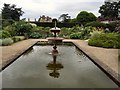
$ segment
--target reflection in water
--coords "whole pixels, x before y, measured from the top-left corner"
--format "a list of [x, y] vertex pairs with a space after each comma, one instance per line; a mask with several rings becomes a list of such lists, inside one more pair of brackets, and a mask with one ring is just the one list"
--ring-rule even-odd
[[61, 74], [57, 71], [63, 68], [63, 65], [59, 62], [56, 61], [57, 56], [55, 54], [53, 57], [53, 61], [47, 64], [49, 65], [46, 66], [48, 70], [52, 70], [53, 71], [49, 73], [50, 76], [56, 78], [58, 78], [60, 75]]
[[[57, 48], [59, 48], [58, 52], [62, 54], [60, 55], [58, 55], [56, 61], [53, 60], [52, 55], [49, 55], [46, 53], [50, 52], [51, 48], [50, 44], [49, 46], [35, 46], [33, 47], [34, 51], [28, 55], [22, 56], [20, 57], [14, 62], [1, 72], [2, 74], [2, 88], [44, 88], [86, 88], [118, 88], [118, 86], [112, 81], [93, 63], [87, 58], [83, 58], [82, 56], [76, 54], [76, 51], [74, 46], [64, 46], [62, 45]], [[56, 72], [60, 73], [56, 75], [52, 74], [52, 75], [48, 73], [54, 73]], [[79, 60], [83, 62], [79, 63], [78, 62]], [[48, 62], [53, 61], [50, 63]], [[64, 65], [61, 65], [61, 64], [62, 63]], [[57, 76], [56, 77], [56, 78], [53, 77]], [[64, 66], [64, 68], [62, 67], [63, 66]]]
[[23, 56], [28, 55], [33, 52], [34, 52], [34, 51], [33, 47], [29, 48], [23, 55]]
[[60, 76], [60, 73], [57, 71], [63, 68], [63, 66], [60, 62], [56, 61], [56, 60], [58, 53], [57, 47], [56, 44], [53, 46], [52, 54], [53, 58], [53, 61], [47, 64], [49, 65], [46, 66], [48, 70], [52, 70], [52, 72], [48, 74], [52, 77], [57, 78]]

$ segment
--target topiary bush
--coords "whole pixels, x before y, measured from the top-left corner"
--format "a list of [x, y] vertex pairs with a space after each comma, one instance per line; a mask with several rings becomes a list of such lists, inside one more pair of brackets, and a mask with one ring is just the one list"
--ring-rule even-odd
[[14, 40], [13, 42], [12, 38], [4, 38], [6, 39], [2, 39], [2, 44], [3, 46], [7, 46], [13, 44]]
[[101, 47], [106, 48], [120, 48], [120, 41], [119, 43], [120, 39], [120, 34], [111, 33], [108, 33], [104, 34], [100, 34], [96, 35], [89, 39], [91, 40], [88, 41], [88, 45], [93, 46]]
[[33, 32], [30, 34], [30, 38], [36, 38], [34, 39], [40, 38], [43, 36], [39, 33], [37, 32]]

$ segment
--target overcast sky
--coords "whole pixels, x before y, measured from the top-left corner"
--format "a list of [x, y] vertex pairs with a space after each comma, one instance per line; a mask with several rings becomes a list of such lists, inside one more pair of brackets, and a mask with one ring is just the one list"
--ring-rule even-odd
[[99, 7], [103, 4], [105, 0], [0, 0], [0, 8], [2, 8], [4, 3], [10, 4], [14, 4], [18, 6], [16, 7], [22, 7], [22, 10], [25, 12], [21, 18], [29, 18], [33, 20], [35, 19], [33, 18], [37, 18], [37, 19], [42, 15], [44, 15], [49, 16], [53, 18], [57, 18], [62, 14], [68, 14], [72, 17], [70, 18], [75, 18], [79, 12], [84, 10], [90, 12], [94, 13], [97, 16], [101, 15], [98, 13]]

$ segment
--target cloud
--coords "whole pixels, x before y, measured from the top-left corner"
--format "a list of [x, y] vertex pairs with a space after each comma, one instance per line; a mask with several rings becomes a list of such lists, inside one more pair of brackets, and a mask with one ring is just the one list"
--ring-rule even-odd
[[35, 18], [39, 18], [39, 16], [43, 15], [47, 15], [49, 16], [58, 18], [61, 14], [66, 13], [68, 13], [72, 18], [76, 17], [76, 16], [80, 11], [85, 10], [89, 12], [91, 12], [98, 16], [99, 15], [98, 11], [100, 6], [103, 4], [104, 0], [96, 0], [98, 1], [94, 0], [0, 0], [0, 7], [3, 7], [4, 2], [5, 3], [14, 4], [18, 6], [16, 7], [22, 7], [22, 10], [25, 12], [23, 16], [22, 17], [34, 19]]

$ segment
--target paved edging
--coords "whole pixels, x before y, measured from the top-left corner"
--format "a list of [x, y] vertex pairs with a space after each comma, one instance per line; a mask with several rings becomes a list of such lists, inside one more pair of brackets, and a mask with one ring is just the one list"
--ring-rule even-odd
[[[83, 42], [85, 41], [77, 40], [66, 39], [62, 41], [67, 42], [72, 42], [74, 44], [88, 56], [96, 63], [100, 66], [108, 73], [118, 81], [120, 82], [118, 79], [119, 76], [120, 78], [120, 75], [118, 75], [118, 72], [117, 72], [112, 69], [110, 69], [112, 68], [105, 63], [101, 61], [103, 60], [99, 60], [102, 58], [100, 58], [96, 56], [95, 57], [95, 52], [93, 53], [92, 54], [90, 50], [92, 49], [89, 50], [90, 46], [88, 48], [87, 42], [85, 45], [80, 43], [80, 41]], [[25, 40], [22, 42], [23, 41], [16, 43], [17, 44], [22, 43], [21, 46], [22, 44], [26, 44], [28, 45], [24, 45], [22, 48], [19, 44], [18, 46], [20, 46], [18, 50], [14, 50], [14, 54], [13, 55], [11, 51], [11, 56], [10, 57], [5, 57], [5, 56], [5, 54], [2, 58], [4, 57], [6, 58], [3, 59], [6, 59], [2, 66], [4, 68], [8, 65], [12, 63], [13, 61], [14, 60], [20, 56], [22, 55], [20, 54], [22, 54], [26, 51], [37, 42], [40, 41], [48, 41], [45, 39], [36, 39], [32, 40], [30, 39], [27, 41], [28, 40], [25, 41]], [[18, 45], [13, 45], [12, 48], [15, 48], [13, 47]], [[23, 43], [23, 42], [29, 42], [27, 43]], [[14, 49], [9, 49], [11, 50], [9, 52], [12, 50]], [[95, 48], [94, 49], [95, 51]]]
[[101, 61], [101, 60], [91, 53], [91, 51], [89, 51], [82, 47], [81, 46], [78, 42], [72, 41], [78, 48], [82, 51], [91, 59], [93, 59], [91, 60], [95, 63], [106, 72], [110, 75], [111, 75], [111, 78], [116, 79], [113, 81], [117, 81], [115, 82], [120, 84], [119, 78], [120, 76], [120, 74], [111, 69], [110, 67]]
[[26, 51], [30, 48], [32, 47], [30, 46], [33, 46], [37, 41], [34, 42], [29, 45], [25, 45], [27, 46], [23, 48], [20, 48], [22, 49], [18, 51], [14, 54], [10, 56], [12, 57], [7, 58], [3, 63], [2, 61], [2, 71], [4, 69], [13, 62], [19, 57]]

